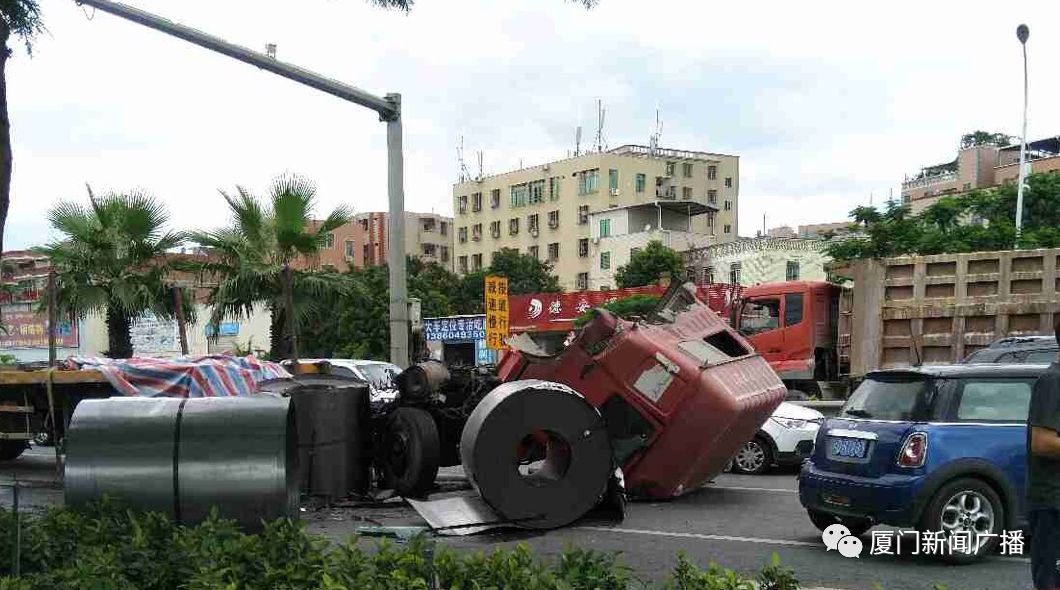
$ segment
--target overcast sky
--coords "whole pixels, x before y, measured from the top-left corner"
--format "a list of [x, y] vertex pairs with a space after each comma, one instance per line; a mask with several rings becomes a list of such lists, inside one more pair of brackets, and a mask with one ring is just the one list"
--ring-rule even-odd
[[[769, 226], [843, 220], [852, 207], [898, 193], [903, 174], [954, 158], [960, 134], [978, 128], [1019, 134], [1022, 80], [1016, 24], [1030, 24], [1030, 138], [1060, 134], [1060, 5], [1055, 2], [737, 2], [602, 0], [592, 12], [562, 0], [419, 0], [410, 14], [383, 11], [358, 0], [181, 0], [130, 0], [131, 4], [257, 50], [276, 42], [280, 58], [379, 94], [398, 91], [404, 96], [406, 208], [451, 214], [451, 190], [458, 173], [455, 145], [463, 134], [469, 168], [477, 168], [475, 153], [483, 150], [487, 174], [564, 157], [580, 124], [587, 142], [595, 130], [596, 99], [605, 101], [607, 144], [646, 143], [658, 104], [664, 123], [662, 146], [729, 153], [741, 156], [740, 234], [753, 235], [766, 212]], [[386, 209], [385, 127], [372, 112], [115, 17], [76, 6], [73, 0], [40, 0], [49, 32], [38, 40], [32, 59], [19, 50], [7, 69], [15, 155], [13, 199], [4, 246], [18, 249], [47, 240], [46, 210], [59, 199], [85, 199], [85, 182], [98, 191], [143, 188], [167, 202], [176, 228], [216, 227], [227, 220], [218, 190], [240, 184], [262, 191], [277, 173], [296, 171], [318, 182], [321, 216], [342, 201], [361, 211]]]

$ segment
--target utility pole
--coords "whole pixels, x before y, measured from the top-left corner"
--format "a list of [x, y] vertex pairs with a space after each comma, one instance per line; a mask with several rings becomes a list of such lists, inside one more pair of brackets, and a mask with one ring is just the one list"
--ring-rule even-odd
[[133, 7], [107, 0], [75, 0], [78, 5], [86, 5], [170, 35], [300, 83], [377, 112], [381, 121], [387, 123], [389, 216], [388, 252], [390, 307], [390, 361], [402, 368], [409, 366], [409, 318], [406, 281], [402, 138], [401, 95], [394, 93], [379, 97], [360, 89], [277, 59], [267, 54], [257, 52]]

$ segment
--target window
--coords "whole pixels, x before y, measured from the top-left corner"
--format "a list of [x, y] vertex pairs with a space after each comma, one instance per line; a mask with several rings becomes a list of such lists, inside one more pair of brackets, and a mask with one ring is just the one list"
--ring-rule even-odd
[[539, 259], [539, 245], [533, 245], [528, 247], [527, 254], [532, 257], [536, 260]]
[[528, 194], [528, 186], [525, 184], [512, 185], [510, 189], [510, 204], [513, 208], [526, 206]]
[[742, 266], [740, 262], [735, 262], [730, 265], [730, 272], [729, 283], [733, 285], [739, 285], [740, 283]]
[[527, 217], [528, 221], [528, 229], [531, 233], [539, 231], [539, 214], [532, 214]]
[[961, 388], [957, 420], [984, 421], [1026, 422], [1032, 389], [1032, 380], [1009, 380], [991, 379], [979, 381], [966, 380]]
[[711, 210], [707, 215], [707, 222], [710, 235], [715, 235], [715, 213]]
[[800, 266], [799, 261], [792, 261], [790, 260], [786, 262], [786, 281], [795, 281], [799, 280], [799, 272]]
[[550, 228], [554, 229], [558, 228], [559, 224], [559, 210], [553, 210], [548, 213], [548, 223]]
[[705, 267], [703, 281], [707, 284], [713, 284], [715, 281], [715, 268], [711, 266]]
[[545, 180], [541, 180], [537, 181], [529, 182], [529, 204], [535, 204], [543, 202], [544, 198], [544, 194]]
[[726, 177], [724, 183], [725, 187], [730, 189], [733, 185], [732, 181], [732, 177]]
[[638, 195], [644, 193], [646, 186], [646, 175], [642, 173], [637, 173], [635, 179], [635, 190]]
[[784, 326], [786, 327], [798, 325], [803, 319], [803, 293], [789, 293], [784, 296], [785, 309], [784, 307]]
[[589, 238], [581, 238], [578, 242], [578, 256], [582, 258], [588, 257], [589, 249]]
[[[458, 196], [458, 214], [467, 214], [467, 196]], [[367, 220], [364, 220], [365, 229], [367, 229]]]
[[333, 232], [329, 232], [325, 237], [324, 242], [324, 248], [329, 249], [334, 249], [335, 237]]
[[682, 187], [682, 199], [688, 200], [692, 198], [692, 188], [690, 187]]
[[478, 212], [482, 210], [482, 193], [474, 193], [472, 196], [472, 212]]
[[717, 176], [717, 165], [709, 165], [708, 167], [707, 174], [708, 180], [716, 180]]
[[490, 233], [491, 237], [495, 239], [500, 238], [501, 232], [500, 221], [494, 221], [490, 223]]
[[490, 207], [494, 209], [500, 207], [500, 189], [492, 189], [490, 195]]
[[712, 205], [716, 205], [717, 201], [717, 190], [713, 189], [708, 189], [708, 203]]
[[420, 246], [422, 246], [422, 253], [424, 256], [435, 257], [437, 254], [437, 244], [425, 243]]
[[468, 271], [468, 255], [458, 257], [458, 268], [460, 273], [466, 274]]
[[588, 273], [583, 272], [576, 275], [576, 289], [583, 291], [588, 289]]
[[599, 237], [603, 238], [611, 236], [610, 229], [610, 219], [604, 219], [599, 221]]
[[641, 250], [641, 248], [634, 247], [630, 249], [630, 259], [632, 260]]
[[459, 242], [463, 243], [467, 242], [468, 234], [468, 230], [466, 226], [458, 228], [458, 238]]
[[598, 179], [599, 173], [598, 169], [594, 169], [577, 173], [578, 181], [578, 195], [585, 195], [595, 193], [598, 191]]
[[[371, 244], [364, 244], [362, 247], [362, 258], [363, 264], [368, 265], [372, 264], [373, 260]], [[351, 252], [350, 257], [352, 260], [352, 254]], [[352, 252], [352, 246], [350, 251]]]
[[724, 201], [724, 210], [727, 211], [731, 211], [732, 207], [732, 202], [731, 200], [728, 200]]
[[361, 219], [359, 220], [359, 224], [361, 227], [362, 231], [368, 231], [369, 224], [368, 219]]
[[559, 199], [560, 195], [560, 177], [550, 177], [549, 180], [549, 197], [551, 201], [555, 201]]
[[741, 309], [739, 323], [739, 333], [746, 335], [752, 335], [774, 330], [780, 327], [780, 299], [766, 298], [746, 301]]
[[726, 235], [731, 233], [731, 225], [729, 224], [724, 224], [723, 231]]
[[346, 259], [353, 259], [354, 255], [355, 242], [352, 240], [346, 240], [344, 243], [344, 255]]
[[610, 285], [601, 285], [599, 288], [600, 291], [607, 291], [611, 289]]
[[477, 241], [481, 240], [482, 236], [482, 224], [480, 223], [472, 226], [472, 240]]
[[964, 183], [963, 186], [963, 190], [965, 190], [966, 191], [971, 189], [971, 184], [970, 182], [968, 183]]
[[911, 198], [909, 194], [903, 194], [902, 197], [902, 203], [905, 204], [909, 203], [911, 200]]
[[440, 257], [441, 262], [446, 263], [449, 261], [449, 250], [448, 246], [442, 245], [444, 246], [440, 246], [440, 254], [439, 259]]
[[472, 254], [472, 271], [480, 271], [482, 268], [482, 253]]
[[600, 255], [600, 270], [609, 270], [611, 266], [611, 252], [601, 252]]
[[588, 223], [589, 213], [589, 209], [588, 205], [578, 206], [578, 225], [584, 225]]
[[550, 262], [554, 262], [558, 260], [559, 256], [559, 243], [550, 243], [548, 246], [548, 259]]
[[513, 218], [509, 220], [509, 235], [517, 235], [519, 232], [519, 218]]
[[676, 162], [666, 162], [666, 175], [669, 176], [673, 176], [675, 173]]
[[440, 235], [445, 236], [449, 235], [448, 234], [449, 223], [445, 221], [441, 221], [439, 225], [440, 233]]
[[693, 164], [687, 162], [682, 164], [683, 176], [690, 179], [693, 175]]
[[614, 169], [609, 169], [609, 188], [612, 194], [618, 190], [619, 178], [618, 170]]

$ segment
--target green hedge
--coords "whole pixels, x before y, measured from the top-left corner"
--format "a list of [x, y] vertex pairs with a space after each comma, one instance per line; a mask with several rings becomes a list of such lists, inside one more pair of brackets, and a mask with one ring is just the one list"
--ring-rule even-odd
[[[421, 537], [401, 546], [384, 541], [374, 544], [358, 544], [355, 537], [340, 546], [305, 531], [301, 523], [281, 519], [268, 525], [260, 535], [242, 534], [233, 523], [215, 517], [195, 527], [175, 526], [160, 514], [138, 514], [106, 502], [81, 510], [55, 508], [38, 517], [22, 517], [21, 577], [12, 578], [13, 513], [0, 509], [0, 590], [243, 590], [355, 590], [427, 590], [433, 588], [457, 590], [611, 590], [660, 587], [640, 578], [613, 554], [569, 547], [555, 559], [537, 559], [526, 545], [484, 552], [456, 551], [440, 547], [434, 552], [431, 540]], [[672, 590], [751, 590], [754, 586], [739, 574], [712, 565], [704, 571], [679, 554], [674, 571], [661, 587]], [[789, 590], [799, 588], [791, 572], [781, 567], [775, 555], [773, 562], [756, 577], [762, 590]]]

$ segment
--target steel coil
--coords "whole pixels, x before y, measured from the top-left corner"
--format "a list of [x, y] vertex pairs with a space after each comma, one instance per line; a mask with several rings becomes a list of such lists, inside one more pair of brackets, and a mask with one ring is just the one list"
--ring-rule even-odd
[[277, 396], [262, 395], [245, 397], [177, 399], [169, 398], [112, 398], [104, 400], [87, 400], [77, 405], [68, 430], [65, 493], [68, 505], [83, 504], [107, 495], [138, 509], [161, 512], [186, 525], [201, 522], [215, 506], [222, 517], [234, 520], [248, 530], [258, 530], [264, 520], [298, 516], [296, 428], [289, 400]]

